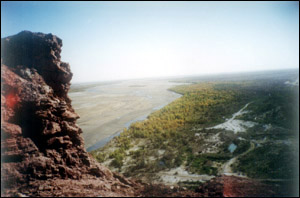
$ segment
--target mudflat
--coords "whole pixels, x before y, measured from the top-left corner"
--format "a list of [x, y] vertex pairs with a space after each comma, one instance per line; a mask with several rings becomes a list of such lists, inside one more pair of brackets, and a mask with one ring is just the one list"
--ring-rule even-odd
[[131, 122], [144, 119], [152, 112], [161, 108], [181, 96], [181, 95], [167, 90], [169, 88], [180, 84], [178, 83], [174, 83], [167, 80], [147, 80], [133, 80], [110, 82], [103, 82], [86, 84], [72, 84], [69, 95], [72, 100], [72, 105], [75, 110], [80, 116], [77, 122], [83, 131], [83, 137], [85, 141], [85, 147], [88, 148], [100, 141], [111, 136], [129, 126]]

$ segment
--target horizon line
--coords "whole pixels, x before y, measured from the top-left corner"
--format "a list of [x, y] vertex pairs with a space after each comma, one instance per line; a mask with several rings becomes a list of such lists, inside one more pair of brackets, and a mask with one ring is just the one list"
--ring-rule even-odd
[[[225, 75], [236, 74], [256, 73], [259, 72], [271, 72], [280, 71], [295, 70], [299, 70], [299, 66], [297, 67], [290, 68], [286, 68], [278, 69], [280, 68], [274, 69], [269, 69], [257, 70], [239, 71], [221, 72], [211, 73], [193, 74], [173, 75], [159, 76], [147, 77], [129, 78], [125, 78], [106, 80], [80, 81], [71, 82], [71, 86], [72, 84], [89, 83], [94, 83], [113, 82], [122, 81], [137, 80], [141, 80], [162, 79], [179, 78], [192, 77], [211, 76]], [[299, 76], [299, 71], [298, 74]]]

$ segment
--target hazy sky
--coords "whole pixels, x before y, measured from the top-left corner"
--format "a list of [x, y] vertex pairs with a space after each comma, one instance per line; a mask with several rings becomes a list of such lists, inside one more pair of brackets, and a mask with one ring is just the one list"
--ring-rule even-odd
[[98, 81], [147, 77], [206, 74], [214, 73], [293, 68], [299, 68], [299, 2], [293, 2], [5, 2], [1, 1], [1, 37], [10, 36], [24, 30], [54, 34], [63, 39], [62, 60], [70, 63], [74, 76], [72, 82]]

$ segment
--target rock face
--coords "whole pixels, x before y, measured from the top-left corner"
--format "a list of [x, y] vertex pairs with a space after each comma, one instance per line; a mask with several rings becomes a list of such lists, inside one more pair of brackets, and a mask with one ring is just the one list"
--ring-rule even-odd
[[33, 33], [28, 31], [24, 31], [18, 34], [1, 40], [1, 157], [2, 161], [1, 172], [1, 182], [4, 186], [2, 193], [4, 195], [14, 195], [9, 193], [19, 185], [27, 185], [31, 181], [45, 180], [54, 178], [61, 179], [79, 179], [101, 177], [102, 180], [113, 181], [126, 186], [133, 184], [124, 178], [120, 179], [119, 177], [97, 163], [91, 158], [84, 148], [84, 142], [80, 135], [82, 131], [76, 123], [76, 121], [79, 117], [74, 111], [71, 105], [71, 101], [67, 94], [70, 87], [70, 81], [72, 77], [69, 64], [61, 61], [60, 54], [63, 40], [51, 34]]
[[238, 177], [234, 176], [230, 176], [222, 175], [224, 176], [216, 177], [200, 186], [195, 191], [202, 194], [206, 197], [261, 197], [280, 196], [284, 195], [274, 191], [278, 189], [276, 189], [272, 186], [267, 185], [255, 180], [248, 178]]

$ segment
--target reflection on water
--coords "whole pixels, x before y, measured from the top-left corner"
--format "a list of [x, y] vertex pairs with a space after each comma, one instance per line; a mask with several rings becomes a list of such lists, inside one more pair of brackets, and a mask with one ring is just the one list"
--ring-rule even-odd
[[231, 143], [228, 148], [228, 149], [232, 154], [234, 152], [237, 147], [234, 143]]
[[119, 136], [122, 131], [119, 131], [114, 134], [108, 137], [101, 140], [92, 146], [87, 148], [87, 152], [89, 152], [97, 149], [102, 147], [107, 143], [114, 138], [114, 137]]

